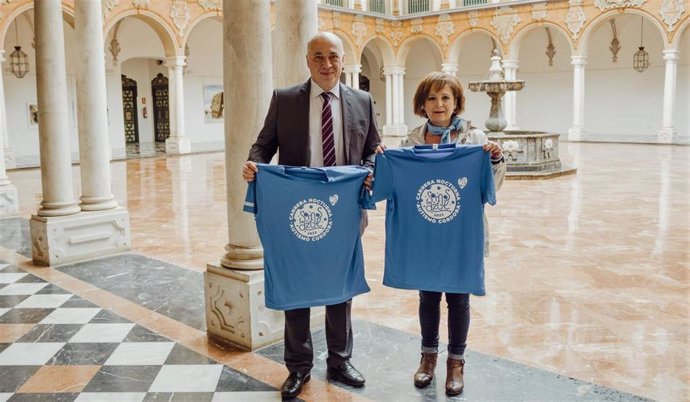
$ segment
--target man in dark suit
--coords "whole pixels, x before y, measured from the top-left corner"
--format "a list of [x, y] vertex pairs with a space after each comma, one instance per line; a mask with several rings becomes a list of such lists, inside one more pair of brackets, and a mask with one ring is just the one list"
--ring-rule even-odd
[[[340, 83], [344, 54], [342, 41], [333, 33], [319, 33], [309, 41], [306, 58], [311, 77], [306, 83], [274, 91], [264, 125], [250, 151], [248, 160], [243, 167], [243, 178], [249, 182], [253, 181], [258, 170], [256, 163], [268, 163], [279, 150], [278, 164], [300, 166], [362, 165], [372, 167], [376, 148], [381, 143], [376, 125], [372, 98], [368, 93], [348, 87]], [[310, 371], [313, 366], [313, 348], [310, 331], [310, 308], [285, 311], [285, 349], [284, 358], [290, 374], [281, 387], [281, 395], [286, 398], [298, 396], [303, 386], [310, 378]], [[351, 324], [351, 299], [343, 303], [326, 306], [326, 335], [328, 347], [327, 367], [328, 379], [338, 381], [356, 387], [364, 386], [365, 378], [350, 362], [353, 344]], [[366, 224], [366, 215], [362, 214], [362, 229]], [[365, 183], [368, 187], [371, 182], [371, 174]]]

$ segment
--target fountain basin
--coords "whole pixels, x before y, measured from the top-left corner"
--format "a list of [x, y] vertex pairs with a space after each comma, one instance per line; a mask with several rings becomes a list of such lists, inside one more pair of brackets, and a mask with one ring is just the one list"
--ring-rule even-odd
[[543, 179], [576, 173], [577, 168], [562, 164], [559, 158], [559, 134], [553, 133], [533, 131], [505, 131], [501, 132], [487, 132], [488, 138], [501, 146], [507, 165], [506, 179]]

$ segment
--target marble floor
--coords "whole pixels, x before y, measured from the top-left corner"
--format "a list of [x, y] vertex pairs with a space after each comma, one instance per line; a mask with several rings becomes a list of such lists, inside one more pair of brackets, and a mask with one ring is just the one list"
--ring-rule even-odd
[[[599, 143], [561, 143], [561, 159], [578, 168], [577, 174], [539, 181], [507, 181], [498, 194], [498, 205], [487, 208], [491, 229], [491, 252], [487, 260], [486, 297], [473, 297], [467, 371], [468, 393], [459, 400], [633, 400], [644, 398], [667, 401], [690, 400], [690, 284], [688, 280], [690, 225], [690, 147]], [[126, 261], [175, 273], [162, 279], [164, 285], [178, 278], [196, 282], [207, 262], [220, 260], [227, 237], [224, 155], [220, 152], [168, 158], [135, 159], [113, 163], [113, 193], [130, 212], [134, 247]], [[29, 169], [9, 172], [9, 177], [19, 190], [21, 217], [5, 224], [0, 241], [0, 259], [8, 264], [9, 274], [24, 274], [73, 296], [64, 303], [87, 303], [133, 325], [149, 330], [173, 344], [210, 359], [207, 364], [240, 373], [258, 384], [252, 397], [273, 400], [286, 372], [280, 361], [280, 344], [251, 354], [222, 348], [207, 341], [202, 323], [188, 311], [153, 303], [145, 291], [134, 291], [76, 265], [55, 269], [35, 267], [25, 255], [27, 248], [22, 220], [28, 218], [41, 200], [40, 171]], [[356, 334], [354, 357], [369, 379], [363, 392], [333, 384], [316, 374], [301, 396], [306, 400], [436, 400], [436, 393], [416, 393], [410, 382], [418, 354], [417, 293], [382, 287], [384, 230], [383, 208], [373, 213], [363, 239], [368, 281], [373, 291], [355, 299], [353, 313]], [[0, 305], [0, 319], [14, 321], [0, 326], [0, 367], [4, 352], [37, 337], [37, 328], [46, 317], [23, 320], [15, 318], [17, 307]], [[11, 400], [32, 400], [20, 390], [34, 390], [37, 401], [48, 392], [33, 376], [55, 370], [47, 361], [25, 366], [37, 369], [11, 390], [2, 389]], [[71, 371], [85, 394], [100, 371], [109, 364], [94, 363]], [[121, 264], [106, 261], [97, 266], [109, 275], [122, 275]], [[156, 400], [168, 396], [174, 389], [160, 396], [150, 389], [135, 395], [133, 400]], [[224, 391], [209, 385], [205, 397], [220, 400]], [[542, 392], [535, 384], [554, 383], [548, 389], [562, 389], [563, 393]], [[79, 168], [74, 166], [75, 194], [79, 194]], [[401, 383], [389, 394], [380, 393], [397, 380]], [[482, 388], [487, 391], [501, 388], [513, 394], [478, 392]], [[152, 275], [150, 293], [158, 294], [156, 279]], [[75, 343], [64, 334], [62, 339], [48, 343]], [[61, 324], [71, 334], [76, 324]], [[10, 229], [16, 236], [4, 237]], [[199, 304], [192, 297], [187, 304]]]

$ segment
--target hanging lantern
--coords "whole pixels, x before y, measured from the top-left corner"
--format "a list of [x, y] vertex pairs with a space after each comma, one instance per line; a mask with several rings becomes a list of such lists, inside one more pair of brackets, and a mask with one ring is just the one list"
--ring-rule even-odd
[[27, 54], [22, 51], [20, 46], [14, 46], [15, 51], [10, 54], [10, 65], [11, 71], [16, 77], [21, 79], [28, 73], [29, 69], [28, 57]]
[[17, 78], [21, 79], [28, 73], [29, 69], [28, 57], [27, 54], [22, 51], [18, 41], [18, 22], [19, 21], [15, 20], [15, 28], [16, 44], [14, 47], [15, 50], [9, 55], [10, 61], [10, 67], [11, 71]]
[[649, 54], [645, 51], [643, 46], [640, 46], [638, 51], [634, 54], [634, 62], [633, 66], [635, 70], [641, 73], [647, 70], [649, 66]]
[[647, 70], [649, 66], [649, 54], [644, 50], [643, 41], [643, 17], [641, 17], [641, 42], [637, 52], [634, 55], [634, 59], [633, 66], [635, 70], [641, 73]]

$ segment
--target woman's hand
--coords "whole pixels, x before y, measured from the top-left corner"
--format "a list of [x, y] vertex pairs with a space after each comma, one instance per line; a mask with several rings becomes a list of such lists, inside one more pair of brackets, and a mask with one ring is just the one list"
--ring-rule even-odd
[[383, 154], [386, 148], [386, 146], [382, 144], [381, 144], [376, 147], [375, 152], [377, 154]]
[[483, 145], [483, 151], [490, 152], [492, 160], [497, 160], [501, 158], [502, 156], [502, 151], [500, 147], [497, 143], [492, 141], [488, 141], [487, 143]]

